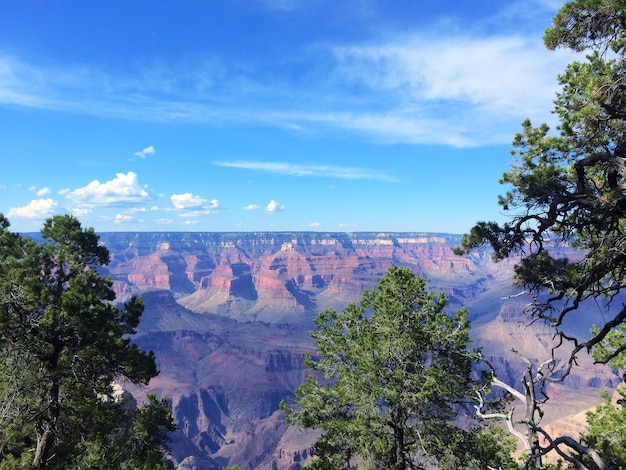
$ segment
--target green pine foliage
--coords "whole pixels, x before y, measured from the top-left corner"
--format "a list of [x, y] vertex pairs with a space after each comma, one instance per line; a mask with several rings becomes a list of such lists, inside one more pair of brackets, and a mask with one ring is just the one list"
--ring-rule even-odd
[[[519, 286], [529, 291], [536, 300], [530, 314], [533, 320], [545, 320], [557, 328], [587, 300], [613, 299], [624, 287], [626, 280], [626, 234], [626, 2], [622, 0], [576, 0], [565, 4], [554, 18], [553, 26], [546, 31], [544, 41], [549, 49], [562, 47], [587, 53], [586, 60], [572, 62], [558, 78], [561, 88], [555, 99], [554, 112], [559, 119], [559, 126], [552, 132], [545, 123], [535, 128], [528, 119], [522, 125], [522, 131], [515, 136], [512, 153], [515, 159], [510, 170], [504, 173], [501, 182], [510, 188], [500, 199], [500, 204], [511, 217], [506, 223], [480, 222], [465, 236], [459, 253], [466, 253], [483, 245], [491, 245], [498, 260], [521, 254], [521, 260], [516, 268], [516, 280]], [[577, 343], [574, 354], [601, 343], [626, 320], [626, 308], [616, 306], [610, 311], [606, 311], [607, 322], [595, 329], [591, 340]], [[574, 259], [559, 257], [553, 246], [561, 243], [572, 245], [583, 257]], [[618, 347], [602, 361], [608, 361], [620, 354], [623, 348]]]
[[597, 450], [609, 467], [615, 470], [622, 470], [626, 469], [626, 405], [626, 390], [622, 387], [616, 392], [619, 397], [620, 403], [615, 403], [607, 392], [602, 392], [603, 402], [596, 407], [595, 410], [587, 413], [587, 428], [581, 437], [588, 445]]
[[41, 232], [42, 242], [10, 232], [8, 221], [0, 215], [0, 381], [0, 468], [145, 468], [159, 468], [168, 442], [167, 432], [174, 429], [169, 403], [151, 397], [139, 410], [126, 410], [119, 404], [107, 402], [113, 380], [122, 377], [135, 383], [144, 384], [157, 374], [153, 352], [145, 353], [130, 341], [143, 311], [143, 305], [139, 299], [133, 299], [120, 309], [113, 303], [115, 295], [111, 288], [112, 281], [100, 275], [98, 269], [109, 261], [109, 254], [92, 229], [84, 229], [73, 216], [56, 216], [46, 221]]
[[[571, 63], [558, 78], [561, 88], [554, 102], [554, 112], [560, 121], [558, 127], [551, 131], [545, 123], [536, 127], [527, 119], [513, 142], [514, 163], [500, 181], [510, 189], [498, 199], [503, 209], [510, 217], [506, 223], [478, 222], [464, 238], [458, 253], [466, 253], [485, 245], [492, 247], [496, 261], [516, 255], [521, 257], [515, 271], [515, 280], [520, 287], [531, 294], [534, 302], [528, 311], [530, 321], [544, 320], [555, 328], [560, 339], [572, 341], [574, 346], [564, 377], [576, 363], [576, 355], [592, 350], [595, 360], [623, 370], [626, 364], [626, 306], [618, 299], [626, 284], [626, 0], [574, 0], [564, 4], [545, 33], [544, 42], [549, 49], [564, 48], [585, 54], [585, 58]], [[583, 458], [587, 469], [601, 466], [595, 452], [618, 468], [623, 468], [624, 428], [623, 408], [609, 404], [605, 395], [605, 403], [588, 416], [589, 426], [586, 440], [593, 446]], [[593, 328], [589, 339], [573, 338], [561, 330], [564, 320], [581, 313], [580, 307], [585, 301], [603, 307], [604, 322]], [[559, 255], [558, 246], [562, 244], [572, 246], [581, 255], [572, 260]], [[585, 454], [580, 446], [574, 452]]]
[[313, 333], [318, 351], [317, 356], [305, 358], [305, 366], [315, 372], [296, 391], [297, 406], [281, 405], [290, 423], [325, 431], [315, 445], [315, 456], [308, 468], [315, 469], [383, 468], [392, 469], [422, 468], [427, 464], [438, 464], [440, 468], [484, 468], [488, 465], [512, 469], [507, 447], [499, 444], [507, 441], [475, 426], [468, 430], [455, 425], [456, 418], [480, 384], [472, 380], [472, 366], [479, 357], [479, 351], [470, 349], [469, 324], [465, 308], [451, 315], [445, 311], [447, 298], [425, 290], [425, 279], [416, 276], [407, 268], [393, 267], [380, 279], [376, 289], [364, 292], [359, 304], [349, 303], [341, 313], [329, 309], [317, 316]]

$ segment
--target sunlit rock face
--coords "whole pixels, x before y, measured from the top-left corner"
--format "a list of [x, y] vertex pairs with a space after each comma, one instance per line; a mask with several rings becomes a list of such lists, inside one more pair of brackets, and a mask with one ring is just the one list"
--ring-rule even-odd
[[108, 268], [120, 297], [152, 290], [169, 290], [180, 304], [198, 313], [212, 313], [244, 321], [257, 320], [273, 323], [307, 322], [319, 311], [329, 307], [340, 308], [349, 301], [358, 300], [363, 290], [371, 288], [392, 264], [410, 266], [417, 274], [426, 276], [432, 287], [444, 290], [455, 300], [464, 301], [480, 296], [491, 279], [486, 270], [493, 267], [486, 257], [480, 256], [469, 258], [454, 255], [453, 250], [461, 238], [453, 235], [368, 233], [308, 233], [141, 233], [104, 234], [103, 239], [113, 254]]
[[[178, 430], [172, 444], [173, 459], [187, 468], [210, 469], [237, 464], [243, 469], [299, 470], [308, 459], [318, 432], [303, 432], [287, 426], [277, 406], [282, 399], [291, 400], [295, 389], [308, 375], [301, 365], [304, 354], [316, 352], [309, 334], [314, 316], [326, 308], [340, 309], [351, 301], [358, 301], [363, 290], [374, 288], [378, 279], [394, 264], [406, 266], [427, 279], [428, 288], [447, 293], [451, 312], [463, 306], [469, 309], [474, 339], [503, 379], [517, 386], [525, 365], [511, 349], [540, 363], [551, 357], [552, 331], [544, 325], [523, 326], [525, 299], [511, 296], [512, 260], [494, 264], [486, 251], [462, 258], [452, 252], [460, 241], [460, 235], [405, 233], [271, 233], [107, 233], [100, 236], [111, 252], [111, 262], [107, 268], [119, 301], [141, 294], [146, 307], [135, 342], [156, 353], [160, 373], [146, 388], [132, 391], [138, 398], [150, 391], [171, 399]], [[548, 393], [554, 397], [544, 415], [552, 430], [571, 426], [572, 416], [598, 401], [598, 389], [615, 387], [620, 379], [608, 369], [592, 366], [590, 360], [583, 358], [580, 366], [566, 383], [551, 386]], [[591, 324], [600, 320], [601, 313], [591, 309], [570, 324], [571, 330], [584, 335]]]

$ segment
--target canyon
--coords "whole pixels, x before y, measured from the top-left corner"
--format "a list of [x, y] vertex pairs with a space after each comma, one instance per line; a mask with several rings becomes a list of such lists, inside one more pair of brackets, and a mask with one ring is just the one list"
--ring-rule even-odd
[[[428, 289], [447, 294], [450, 312], [463, 306], [469, 309], [474, 343], [495, 368], [500, 379], [519, 388], [524, 366], [521, 356], [540, 363], [552, 357], [553, 332], [548, 325], [525, 323], [523, 311], [528, 299], [518, 295], [511, 281], [515, 259], [494, 263], [486, 249], [461, 258], [452, 252], [460, 242], [460, 235], [416, 233], [339, 233], [303, 232], [226, 233], [140, 232], [99, 234], [111, 253], [111, 261], [102, 273], [111, 277], [118, 301], [123, 302], [134, 296], [141, 296], [146, 307], [134, 341], [144, 349], [154, 351], [160, 373], [145, 388], [121, 383], [139, 399], [151, 392], [171, 400], [178, 431], [173, 436], [171, 458], [182, 469], [217, 469], [236, 464], [242, 469], [299, 470], [308, 459], [319, 432], [287, 426], [279, 408], [280, 400], [293, 401], [295, 388], [308, 376], [302, 365], [303, 355], [316, 353], [310, 333], [315, 315], [327, 308], [340, 310], [349, 302], [357, 302], [363, 290], [374, 288], [377, 281], [391, 265], [406, 266], [427, 280]], [[591, 359], [583, 356], [567, 381], [550, 385], [544, 423], [557, 432], [562, 425], [575, 434], [582, 426], [581, 412], [599, 402], [599, 390], [615, 388], [622, 380], [613, 370], [593, 364]], [[602, 320], [602, 311], [591, 306], [566, 325], [570, 333], [585, 336], [591, 325]], [[556, 351], [557, 371], [567, 352], [565, 347]]]

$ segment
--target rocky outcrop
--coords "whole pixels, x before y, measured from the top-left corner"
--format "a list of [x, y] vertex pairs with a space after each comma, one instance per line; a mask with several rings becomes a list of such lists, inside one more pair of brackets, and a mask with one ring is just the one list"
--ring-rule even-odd
[[119, 383], [111, 383], [111, 390], [109, 394], [98, 395], [101, 400], [106, 403], [111, 404], [119, 405], [122, 410], [127, 411], [134, 411], [137, 407], [137, 402], [133, 395], [122, 387]]

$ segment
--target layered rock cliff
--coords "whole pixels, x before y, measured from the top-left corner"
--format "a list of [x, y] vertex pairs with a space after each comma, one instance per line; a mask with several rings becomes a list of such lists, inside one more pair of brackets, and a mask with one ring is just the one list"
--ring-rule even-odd
[[[502, 378], [517, 386], [524, 366], [511, 348], [541, 363], [552, 354], [552, 331], [543, 325], [523, 326], [521, 299], [505, 299], [511, 292], [512, 261], [493, 264], [487, 252], [461, 258], [452, 252], [461, 239], [455, 235], [404, 233], [107, 233], [100, 236], [113, 255], [107, 270], [120, 300], [142, 294], [146, 307], [135, 342], [156, 353], [160, 374], [145, 389], [133, 391], [140, 396], [150, 391], [171, 398], [179, 429], [172, 447], [174, 460], [186, 468], [209, 469], [237, 464], [243, 469], [298, 470], [310, 455], [316, 432], [302, 433], [286, 425], [277, 407], [281, 399], [293, 399], [293, 392], [308, 374], [300, 364], [305, 353], [315, 352], [309, 333], [314, 315], [326, 308], [341, 309], [347, 302], [358, 301], [363, 289], [370, 289], [392, 264], [407, 266], [427, 279], [429, 289], [445, 292], [450, 300], [450, 311], [466, 305], [473, 323], [473, 336]], [[592, 366], [584, 357], [569, 382], [551, 387], [553, 413], [545, 412], [555, 424], [598, 401], [598, 389], [615, 387], [620, 379], [610, 370]], [[583, 321], [570, 326], [578, 332], [585, 332], [599, 314], [590, 310]]]
[[425, 276], [433, 287], [445, 290], [458, 303], [475, 300], [485, 291], [495, 288], [497, 283], [510, 283], [510, 279], [497, 275], [507, 264], [493, 266], [485, 255], [466, 258], [454, 255], [453, 249], [460, 239], [457, 235], [356, 233], [327, 234], [310, 232], [304, 233], [121, 233], [101, 235], [113, 255], [108, 268], [119, 296], [126, 297], [131, 294], [160, 289], [172, 292], [180, 304], [198, 313], [214, 313], [243, 321], [258, 320], [273, 323], [308, 322], [312, 315], [328, 307], [340, 308], [349, 301], [357, 300], [364, 289], [372, 288], [376, 282], [392, 264], [410, 266], [416, 274]]

